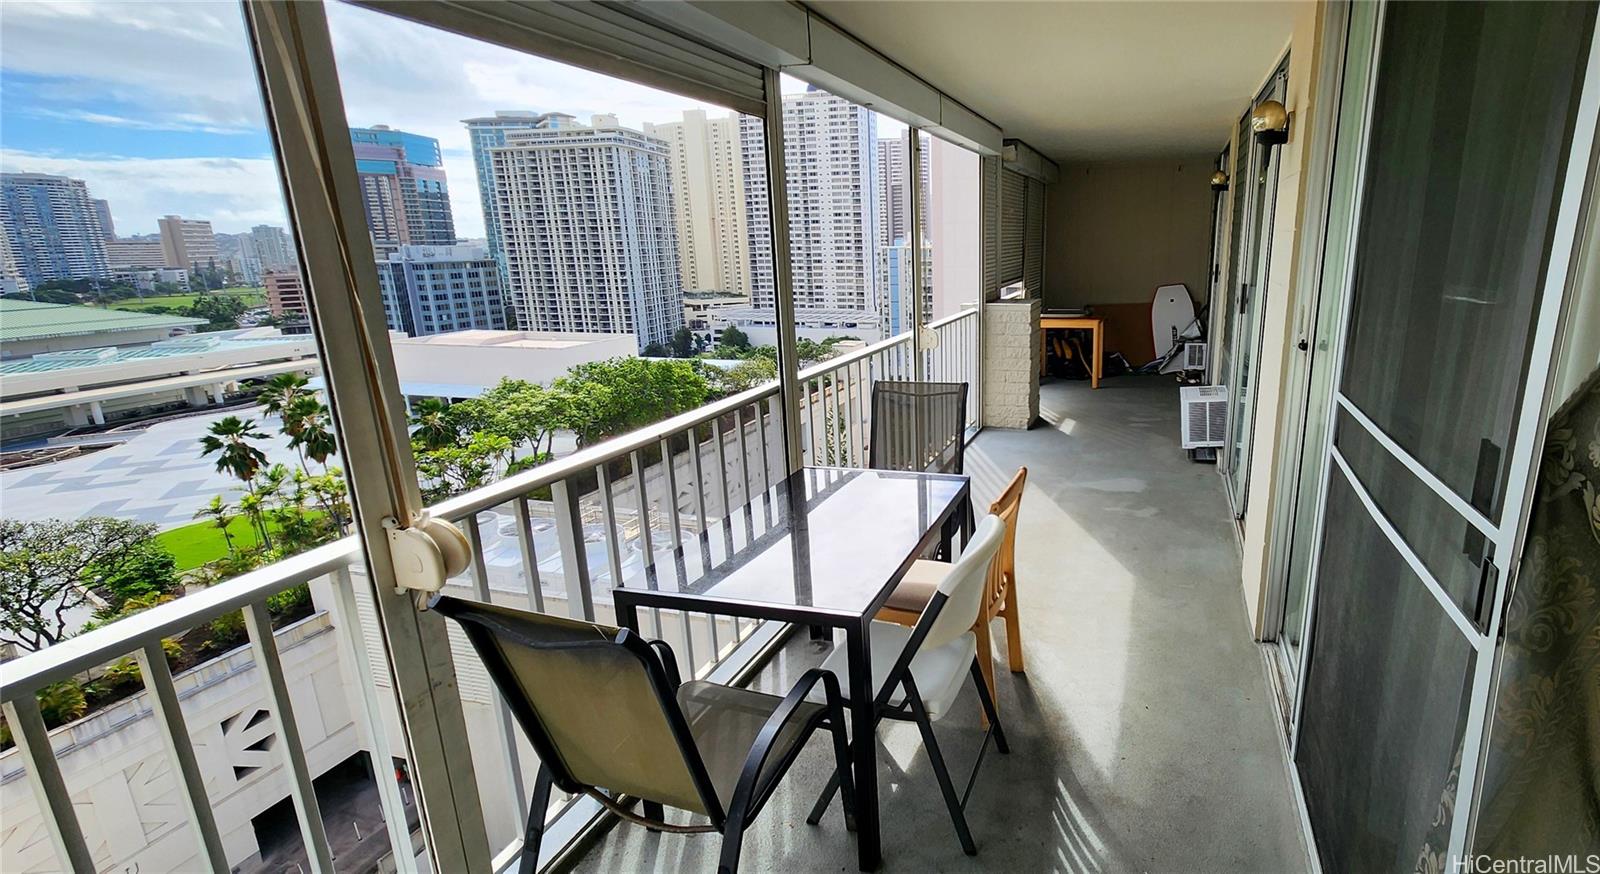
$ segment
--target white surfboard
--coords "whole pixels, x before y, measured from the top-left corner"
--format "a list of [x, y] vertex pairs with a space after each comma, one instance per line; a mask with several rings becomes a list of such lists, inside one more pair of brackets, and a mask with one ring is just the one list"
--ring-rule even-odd
[[1180, 283], [1160, 286], [1156, 292], [1152, 307], [1151, 320], [1154, 345], [1157, 360], [1164, 358], [1181, 340], [1195, 318], [1195, 309], [1186, 285]]

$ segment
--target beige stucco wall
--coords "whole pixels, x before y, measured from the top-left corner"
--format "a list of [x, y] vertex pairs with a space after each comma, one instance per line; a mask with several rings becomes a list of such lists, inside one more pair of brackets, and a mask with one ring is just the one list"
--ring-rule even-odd
[[1046, 307], [1092, 304], [1150, 303], [1158, 286], [1179, 281], [1187, 285], [1198, 307], [1207, 296], [1213, 196], [1208, 184], [1215, 154], [1201, 154], [1182, 158], [1126, 162], [1069, 164], [1062, 166], [1059, 183], [1047, 187]]
[[1252, 627], [1259, 638], [1264, 625], [1262, 606], [1268, 583], [1269, 541], [1275, 494], [1274, 476], [1282, 463], [1279, 423], [1285, 409], [1284, 387], [1287, 368], [1293, 364], [1293, 320], [1299, 291], [1295, 269], [1303, 241], [1299, 234], [1301, 206], [1306, 200], [1303, 172], [1309, 164], [1312, 126], [1324, 121], [1312, 104], [1317, 75], [1338, 73], [1337, 59], [1318, 59], [1319, 28], [1324, 4], [1308, 5], [1297, 16], [1291, 41], [1288, 93], [1285, 105], [1291, 117], [1289, 141], [1283, 145], [1267, 289], [1262, 317], [1262, 336], [1257, 387], [1255, 428], [1251, 447], [1246, 517], [1243, 524], [1242, 583], [1244, 596]]

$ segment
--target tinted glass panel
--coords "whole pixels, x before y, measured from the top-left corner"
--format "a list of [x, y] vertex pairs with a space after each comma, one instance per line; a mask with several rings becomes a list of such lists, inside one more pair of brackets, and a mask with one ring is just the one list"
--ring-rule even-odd
[[1480, 575], [1479, 564], [1486, 551], [1486, 538], [1410, 472], [1346, 411], [1339, 409], [1335, 445], [1382, 512], [1467, 617], [1474, 617], [1477, 609]]
[[1453, 799], [1473, 650], [1373, 522], [1344, 477], [1336, 472], [1330, 482], [1323, 555], [1320, 563], [1315, 620], [1297, 762], [1325, 871], [1445, 870], [1443, 861], [1431, 869], [1418, 863], [1423, 855], [1443, 857], [1450, 823], [1445, 798]]
[[1394, 4], [1387, 9], [1369, 155], [1343, 391], [1390, 435], [1458, 493], [1491, 516], [1498, 511], [1511, 432], [1516, 415], [1567, 138], [1576, 104], [1592, 4]]

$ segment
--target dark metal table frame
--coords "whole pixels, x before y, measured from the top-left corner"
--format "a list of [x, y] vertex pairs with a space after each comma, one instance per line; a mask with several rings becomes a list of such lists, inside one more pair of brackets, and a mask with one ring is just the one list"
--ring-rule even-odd
[[[718, 598], [714, 592], [692, 593], [645, 588], [614, 587], [611, 592], [618, 624], [639, 634], [638, 607], [654, 607], [742, 618], [780, 621], [799, 625], [841, 629], [845, 632], [849, 678], [850, 744], [856, 791], [856, 818], [859, 868], [864, 871], [874, 870], [881, 864], [881, 831], [878, 799], [875, 688], [871, 670], [870, 623], [915, 561], [937, 543], [944, 555], [950, 555], [957, 532], [964, 544], [972, 535], [970, 478], [966, 478], [954, 499], [930, 523], [918, 542], [905, 545], [905, 558], [859, 613], [747, 599]], [[808, 467], [801, 474], [820, 469]]]

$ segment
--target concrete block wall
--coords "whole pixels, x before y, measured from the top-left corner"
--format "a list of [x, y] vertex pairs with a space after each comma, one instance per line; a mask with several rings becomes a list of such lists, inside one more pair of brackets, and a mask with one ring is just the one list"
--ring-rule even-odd
[[984, 309], [983, 420], [987, 427], [1026, 429], [1039, 417], [1039, 361], [1041, 341], [1039, 327], [1042, 304], [1038, 299], [991, 302]]

